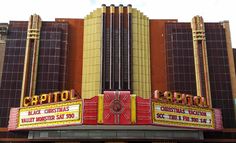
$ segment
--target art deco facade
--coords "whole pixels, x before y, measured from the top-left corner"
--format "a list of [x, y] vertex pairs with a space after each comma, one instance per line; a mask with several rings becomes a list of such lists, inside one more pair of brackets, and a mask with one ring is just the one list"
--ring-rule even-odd
[[[31, 27], [36, 20], [41, 18], [36, 15], [30, 16], [30, 22], [22, 21], [11, 21], [8, 28], [8, 32], [6, 44], [5, 55], [2, 76], [2, 81], [0, 90], [1, 94], [0, 99], [2, 104], [0, 104], [0, 113], [1, 127], [6, 127], [8, 123], [9, 112], [11, 107], [19, 107], [20, 105], [21, 94], [24, 89], [25, 91], [24, 96], [32, 94], [38, 95], [41, 94], [64, 89], [65, 84], [67, 51], [67, 40], [68, 24], [59, 22], [47, 22], [37, 23], [41, 26], [41, 30], [35, 30], [37, 27]], [[34, 56], [38, 56], [38, 61], [33, 62]], [[38, 44], [40, 45], [38, 50], [39, 54], [36, 53], [37, 48]], [[33, 86], [35, 90], [34, 93], [29, 93], [32, 92]], [[33, 65], [38, 65], [36, 70]], [[32, 78], [36, 73], [37, 78]], [[22, 86], [24, 82], [27, 85]], [[27, 69], [25, 65], [29, 65]], [[26, 53], [26, 49], [28, 50]]]
[[105, 5], [97, 9], [85, 17], [84, 24], [84, 40], [83, 57], [82, 94], [84, 98], [90, 98], [98, 94], [102, 94], [106, 90], [126, 90], [145, 98], [150, 98], [151, 87], [150, 82], [150, 52], [149, 23], [149, 19], [138, 10], [133, 8], [129, 4], [126, 8], [121, 5], [118, 8], [113, 5], [106, 7]]
[[[234, 85], [235, 77], [231, 79], [231, 76], [236, 75], [232, 68], [235, 66], [229, 64], [233, 62], [233, 57], [228, 55], [232, 54], [232, 48], [227, 46], [227, 34], [225, 25], [229, 23], [225, 22], [223, 23], [205, 23], [205, 32], [204, 32], [206, 44], [204, 46], [207, 50], [207, 56], [203, 54], [194, 55], [195, 46], [193, 43], [193, 37], [192, 31], [190, 23], [170, 23], [166, 24], [166, 47], [167, 55], [166, 53], [167, 65], [167, 88], [172, 91], [182, 91], [196, 95], [199, 90], [196, 84], [201, 81], [202, 81], [200, 77], [197, 77], [196, 70], [195, 56], [196, 57], [206, 58], [208, 62], [205, 66], [208, 67], [208, 72], [200, 71], [204, 69], [204, 64], [199, 63], [197, 64], [200, 68], [198, 69], [199, 75], [209, 73], [209, 80], [203, 79], [209, 82], [211, 94], [212, 107], [217, 108], [221, 108], [223, 112], [224, 119], [223, 119], [225, 127], [235, 127], [234, 120], [235, 122], [234, 109], [233, 96], [235, 93]], [[207, 89], [206, 84], [205, 86], [201, 85], [202, 91]], [[204, 50], [199, 49], [201, 53]], [[202, 45], [202, 41], [199, 43], [197, 43]], [[203, 92], [201, 95], [204, 96]]]
[[[65, 89], [74, 89], [78, 91], [84, 100], [104, 93], [104, 91], [130, 91], [131, 94], [139, 96], [145, 99], [150, 99], [154, 90], [166, 91], [166, 90], [206, 97], [209, 107], [220, 108], [223, 114], [223, 124], [225, 128], [235, 128], [235, 111], [236, 86], [234, 53], [231, 44], [229, 25], [227, 21], [215, 23], [204, 22], [202, 17], [196, 15], [190, 23], [180, 22], [174, 19], [158, 20], [160, 19], [150, 19], [141, 12], [130, 5], [126, 6], [102, 5], [102, 7], [93, 11], [83, 19], [72, 19], [60, 18], [50, 22], [42, 21], [38, 15], [32, 15], [29, 21], [11, 21], [8, 28], [5, 52], [6, 56], [0, 55], [0, 74], [2, 62], [2, 80], [0, 77], [0, 131], [7, 138], [14, 138], [27, 137], [27, 133], [12, 133], [2, 130], [7, 127], [9, 115], [9, 111], [11, 107], [19, 107], [21, 97], [64, 90]], [[205, 132], [205, 137], [217, 137], [217, 133], [213, 132]], [[236, 136], [230, 133], [228, 135], [219, 137], [225, 138], [227, 136], [234, 137]], [[1, 31], [0, 36], [6, 34]], [[0, 46], [0, 50], [4, 49]]]

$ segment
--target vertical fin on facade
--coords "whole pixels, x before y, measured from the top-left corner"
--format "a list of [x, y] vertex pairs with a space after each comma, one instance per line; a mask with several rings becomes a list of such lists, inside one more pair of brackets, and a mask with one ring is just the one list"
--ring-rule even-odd
[[203, 18], [200, 16], [194, 16], [191, 23], [193, 42], [194, 59], [195, 69], [197, 93], [197, 96], [202, 96], [206, 97], [208, 106], [211, 107], [212, 107], [211, 95], [210, 82], [209, 77], [208, 62], [207, 51], [205, 34], [205, 30]]
[[114, 39], [115, 23], [115, 8], [113, 4], [111, 5], [110, 6], [110, 50], [109, 48], [110, 52], [110, 54], [109, 58], [110, 56], [109, 65], [109, 90], [114, 90], [114, 64], [115, 64], [114, 62], [115, 56], [114, 58], [115, 54]]
[[101, 45], [102, 43], [101, 50], [101, 54], [100, 61], [101, 59], [100, 70], [100, 93], [103, 93], [103, 91], [105, 88], [106, 79], [105, 75], [106, 75], [105, 65], [106, 61], [105, 63], [106, 58], [105, 60], [106, 40], [106, 36], [107, 38], [106, 33], [106, 5], [104, 4], [102, 4], [102, 20], [100, 21], [102, 21], [101, 25], [102, 31], [101, 35], [102, 33], [102, 40]]
[[130, 3], [127, 7], [128, 19], [128, 43], [127, 41], [128, 45], [127, 49], [128, 51], [128, 60], [127, 58], [128, 62], [127, 60], [128, 66], [128, 78], [127, 76], [128, 80], [128, 90], [131, 90], [132, 89], [131, 84], [131, 79], [132, 81], [131, 77], [132, 73], [130, 72], [132, 71], [131, 66], [132, 60], [131, 62], [131, 58], [132, 52], [131, 54], [132, 44], [132, 6]]
[[223, 26], [225, 30], [226, 41], [227, 51], [228, 56], [229, 68], [231, 82], [232, 94], [234, 102], [234, 113], [236, 118], [236, 80], [235, 67], [234, 58], [232, 46], [231, 41], [229, 21], [224, 21], [223, 24]]
[[123, 62], [123, 58], [124, 44], [123, 46], [124, 40], [123, 41], [124, 33], [124, 20], [123, 16], [124, 17], [123, 13], [124, 9], [123, 11], [123, 5], [120, 4], [119, 7], [119, 41], [118, 45], [119, 43], [118, 52], [119, 50], [118, 55], [119, 55], [118, 58], [119, 58], [118, 62], [119, 60], [118, 65], [119, 63], [118, 68], [118, 89], [121, 90], [123, 89], [123, 73], [124, 69], [123, 64], [124, 66]]
[[[40, 16], [35, 14], [36, 15], [31, 15], [28, 23], [27, 38], [26, 43], [25, 54], [24, 67], [22, 84], [21, 97], [21, 106], [23, 106], [23, 99], [26, 95], [31, 96], [33, 96], [35, 93], [36, 84], [37, 72], [38, 64], [39, 48], [40, 36], [40, 32], [42, 24]], [[32, 60], [30, 57], [31, 49], [33, 52]], [[31, 68], [31, 70], [29, 66], [30, 66], [30, 61], [32, 61]], [[27, 92], [28, 86], [29, 88], [29, 92]], [[29, 77], [30, 79], [30, 80], [28, 79]], [[29, 76], [30, 73], [30, 78]]]
[[6, 23], [0, 23], [0, 88], [1, 86], [2, 72], [3, 68], [4, 60], [5, 51], [6, 41], [8, 29], [8, 24]]
[[[107, 90], [132, 90], [131, 86], [132, 82], [131, 77], [131, 65], [132, 67], [131, 61], [132, 57], [131, 56], [132, 46], [131, 48], [132, 40], [132, 19], [131, 21], [132, 14], [127, 12], [128, 6], [126, 7], [120, 4], [118, 8], [113, 5], [108, 6], [102, 5], [102, 12], [101, 21], [102, 23], [101, 28], [102, 34], [101, 32], [102, 37], [101, 50], [101, 58], [100, 56], [101, 62], [100, 69], [101, 73], [100, 77], [101, 81], [100, 90], [100, 94]], [[128, 9], [133, 9], [130, 5]]]

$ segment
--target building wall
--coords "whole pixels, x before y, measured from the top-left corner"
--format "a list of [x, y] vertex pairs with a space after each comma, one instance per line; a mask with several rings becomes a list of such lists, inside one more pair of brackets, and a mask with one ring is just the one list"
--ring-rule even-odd
[[228, 58], [229, 58], [227, 47], [226, 33], [222, 23], [206, 23], [205, 26], [207, 50], [208, 56], [210, 81], [212, 101], [213, 107], [222, 109], [223, 122], [225, 128], [235, 127], [235, 119], [233, 101], [233, 97], [231, 83], [230, 70], [229, 66], [230, 66]]
[[68, 23], [69, 28], [68, 33], [68, 50], [67, 55], [68, 53], [67, 60], [67, 68], [66, 87], [64, 88], [69, 89], [74, 89], [81, 94], [82, 84], [82, 70], [83, 50], [83, 42], [84, 24], [84, 20], [82, 19], [71, 19], [57, 18], [56, 21], [59, 22], [63, 22]]
[[23, 73], [24, 57], [24, 53], [26, 44], [27, 22], [10, 22], [8, 31], [8, 35], [6, 43], [5, 55], [3, 69], [2, 80], [2, 84], [0, 90], [1, 94], [0, 98], [1, 102], [0, 107], [0, 113], [1, 127], [7, 127], [8, 123], [8, 119], [11, 106], [12, 107], [18, 107], [20, 106], [20, 102], [21, 90]]
[[36, 89], [37, 87], [36, 93], [37, 95], [43, 93], [47, 93], [51, 92], [64, 90], [66, 85], [66, 80], [67, 62], [68, 32], [68, 24], [66, 23], [54, 22], [43, 22], [42, 24], [40, 42], [39, 60], [38, 75]]
[[[40, 42], [39, 55], [39, 63], [37, 76], [36, 95], [63, 90], [65, 84], [64, 79], [65, 79], [67, 44], [67, 37], [68, 25], [67, 23], [53, 22], [43, 22], [41, 30]], [[28, 22], [22, 21], [13, 21], [9, 23], [8, 35], [6, 45], [4, 62], [3, 69], [2, 84], [0, 90], [0, 102], [1, 100], [0, 109], [0, 127], [7, 127], [8, 123], [9, 113], [11, 107], [20, 107], [20, 99], [22, 83], [24, 63], [27, 32]], [[31, 49], [31, 55], [33, 54]]]
[[6, 43], [7, 31], [8, 24], [4, 23], [1, 24], [0, 22], [0, 88], [1, 86], [2, 72], [4, 59], [5, 53], [5, 47]]
[[196, 88], [194, 64], [193, 53], [192, 33], [191, 29], [191, 25], [188, 23], [167, 23], [165, 29], [166, 27], [166, 51], [167, 59], [166, 57], [167, 67], [167, 84], [168, 90], [191, 94], [196, 95]]
[[135, 94], [141, 97], [146, 98], [150, 98], [151, 96], [151, 77], [150, 56], [150, 44], [149, 23], [149, 18], [137, 9], [133, 8], [132, 11], [132, 82], [133, 94]]
[[[210, 82], [212, 102], [213, 108], [219, 108], [222, 110], [224, 127], [227, 128], [231, 127], [235, 127], [235, 122], [233, 101], [231, 85], [229, 69], [228, 57], [227, 52], [225, 32], [223, 27], [221, 23], [205, 23], [206, 40], [206, 44], [208, 56], [208, 64], [209, 68]], [[172, 23], [170, 24], [166, 24], [166, 33], [167, 39], [166, 43], [167, 57], [167, 80], [168, 90], [182, 92], [191, 94], [196, 95], [196, 85], [194, 65], [193, 48], [192, 38], [191, 27], [190, 23]]]
[[235, 87], [236, 83], [236, 78], [235, 65], [234, 59], [233, 50], [231, 42], [231, 37], [229, 21], [223, 21], [223, 23], [222, 23], [225, 33], [226, 42], [227, 48], [228, 61], [229, 67], [230, 79], [231, 83], [232, 93], [234, 105], [235, 118], [236, 120], [236, 85]]
[[83, 56], [82, 80], [82, 97], [85, 98], [90, 98], [100, 93], [100, 86], [101, 80], [100, 75], [101, 75], [100, 71], [101, 61], [101, 52], [100, 54], [101, 48], [101, 11], [100, 7], [85, 17], [84, 22], [84, 27]]
[[165, 20], [153, 19], [149, 21], [150, 25], [150, 52], [151, 58], [150, 56], [151, 64], [151, 88], [152, 94], [154, 90], [166, 91], [167, 89], [167, 75], [166, 54], [165, 41], [166, 37], [165, 28], [166, 23], [175, 23], [178, 21], [176, 20]]

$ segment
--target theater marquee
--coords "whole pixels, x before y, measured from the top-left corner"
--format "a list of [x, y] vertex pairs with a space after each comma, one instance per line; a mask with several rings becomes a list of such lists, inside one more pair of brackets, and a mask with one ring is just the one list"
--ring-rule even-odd
[[82, 101], [80, 100], [75, 100], [77, 101], [73, 101], [60, 103], [37, 106], [22, 108], [19, 109], [19, 113], [18, 124], [17, 129], [22, 129], [42, 127], [60, 126], [74, 124], [81, 124], [82, 122]]
[[214, 117], [214, 113], [212, 109], [207, 108], [193, 107], [189, 107], [184, 105], [180, 105], [168, 103], [154, 102], [152, 102], [152, 110], [153, 122], [154, 124], [163, 125], [173, 126], [184, 127], [196, 128], [209, 129], [213, 129], [215, 128]]

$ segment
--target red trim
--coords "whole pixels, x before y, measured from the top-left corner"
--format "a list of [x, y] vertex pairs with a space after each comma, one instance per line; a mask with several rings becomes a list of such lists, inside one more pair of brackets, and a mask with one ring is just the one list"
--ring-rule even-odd
[[[66, 141], [64, 142], [73, 141], [86, 141], [90, 140], [91, 142], [91, 140], [98, 141], [104, 141], [104, 139], [35, 139], [31, 140], [26, 138], [0, 138], [0, 141], [11, 141], [24, 142], [41, 141]], [[205, 139], [201, 140], [191, 139], [150, 139], [152, 140], [148, 139], [145, 139], [145, 141], [171, 141], [169, 142], [178, 141], [182, 141], [184, 142], [189, 141], [206, 142], [223, 142], [221, 143], [230, 142], [235, 143], [236, 141], [236, 139]], [[140, 141], [140, 139], [105, 139], [105, 141]], [[144, 140], [143, 138], [142, 141]]]
[[151, 124], [155, 126], [169, 127], [179, 128], [192, 129], [204, 131], [222, 131], [222, 129], [210, 129], [204, 128], [190, 127], [186, 127], [174, 125], [165, 125], [154, 123]]
[[33, 141], [26, 138], [0, 138], [0, 141], [15, 141], [20, 142], [31, 141]]
[[82, 125], [82, 123], [75, 123], [77, 124], [72, 124], [60, 125], [48, 126], [44, 126], [43, 128], [43, 126], [28, 128], [17, 128], [14, 130], [10, 130], [8, 131], [13, 131], [26, 130], [27, 131], [35, 129], [44, 129], [51, 128], [64, 127], [69, 126]]
[[229, 132], [236, 133], [236, 128], [226, 128], [221, 131], [223, 132]]
[[0, 128], [0, 132], [8, 132], [8, 128]]
[[212, 143], [219, 142], [223, 142], [221, 143], [230, 142], [235, 143], [236, 141], [236, 139], [205, 139], [202, 141], [209, 142], [214, 142]]

